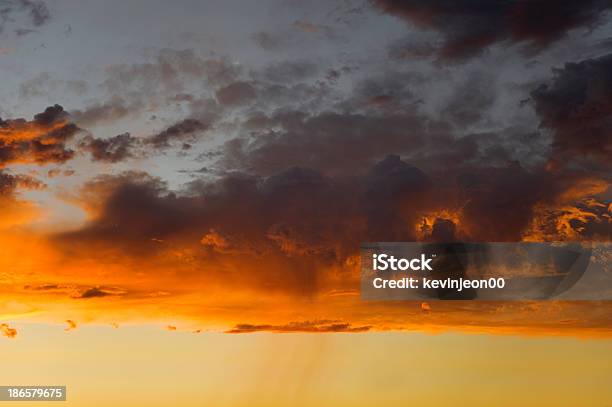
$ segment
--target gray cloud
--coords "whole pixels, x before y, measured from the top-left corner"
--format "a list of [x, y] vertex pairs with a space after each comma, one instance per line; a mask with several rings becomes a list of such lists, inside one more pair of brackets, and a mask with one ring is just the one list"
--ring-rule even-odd
[[50, 12], [45, 2], [41, 0], [4, 0], [0, 5], [0, 34], [4, 31], [6, 27], [12, 25], [25, 24], [25, 27], [16, 26], [15, 30], [18, 35], [25, 35], [36, 31], [28, 27], [40, 27], [44, 25], [50, 20], [51, 16]]
[[51, 74], [44, 72], [24, 81], [19, 87], [19, 95], [23, 98], [28, 99], [36, 97], [45, 97], [53, 93], [60, 91], [65, 92], [67, 91], [77, 95], [82, 96], [87, 91], [88, 87], [87, 82], [80, 80], [70, 80], [66, 81], [54, 79]]
[[120, 162], [128, 158], [134, 157], [134, 149], [139, 141], [128, 133], [124, 133], [116, 136], [104, 139], [96, 138], [90, 135], [89, 135], [82, 140], [80, 144], [81, 148], [90, 153], [93, 160], [114, 163]]
[[245, 104], [255, 99], [256, 97], [256, 92], [254, 87], [251, 83], [243, 81], [235, 82], [221, 88], [216, 91], [216, 98], [221, 105], [230, 106], [237, 106]]
[[107, 123], [111, 123], [117, 120], [139, 113], [143, 107], [142, 103], [138, 102], [134, 104], [129, 104], [120, 97], [116, 96], [105, 102], [91, 105], [82, 110], [74, 110], [70, 113], [73, 119], [80, 125], [85, 126], [89, 126]]
[[265, 67], [260, 71], [253, 72], [252, 75], [255, 80], [260, 80], [274, 82], [279, 82], [287, 84], [315, 77], [319, 71], [319, 67], [315, 62], [307, 60], [288, 60], [274, 63], [273, 63]]
[[211, 124], [192, 118], [184, 119], [170, 126], [158, 133], [148, 137], [144, 141], [145, 143], [150, 145], [157, 149], [167, 148], [170, 147], [173, 142], [178, 141], [185, 142], [203, 133], [210, 128]]

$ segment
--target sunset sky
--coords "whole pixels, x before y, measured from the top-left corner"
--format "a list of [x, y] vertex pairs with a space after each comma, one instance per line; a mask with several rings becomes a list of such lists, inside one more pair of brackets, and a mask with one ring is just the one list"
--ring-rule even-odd
[[[612, 302], [369, 302], [359, 299], [359, 246], [361, 242], [451, 240], [489, 242], [612, 241], [612, 3], [606, 0], [529, 2], [357, 0], [166, 1], [148, 0], [0, 0], [0, 356], [2, 360], [1, 384], [69, 385], [69, 405], [165, 405], [180, 390], [177, 405], [406, 405], [442, 405], [432, 386], [444, 386], [461, 401], [454, 405], [489, 406], [499, 392], [507, 395], [493, 405], [604, 406], [611, 403], [612, 357]], [[515, 389], [532, 385], [529, 402]], [[101, 382], [109, 385], [109, 394], [99, 394]]]

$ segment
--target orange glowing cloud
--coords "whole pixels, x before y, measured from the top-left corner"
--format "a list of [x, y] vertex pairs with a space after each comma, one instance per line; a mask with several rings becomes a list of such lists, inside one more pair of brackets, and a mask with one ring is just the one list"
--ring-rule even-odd
[[[345, 185], [310, 172], [295, 170], [265, 179], [230, 177], [209, 185], [196, 185], [184, 195], [168, 190], [164, 183], [146, 174], [133, 172], [96, 178], [70, 198], [88, 211], [89, 219], [77, 229], [49, 235], [37, 234], [26, 230], [6, 232], [0, 238], [5, 253], [0, 260], [0, 269], [12, 272], [0, 281], [0, 315], [21, 315], [10, 310], [19, 304], [24, 319], [39, 321], [77, 321], [81, 324], [169, 323], [191, 331], [204, 327], [225, 332], [244, 333], [266, 330], [276, 332], [354, 332], [385, 330], [415, 330], [430, 331], [457, 330], [508, 333], [609, 336], [612, 328], [610, 306], [607, 302], [487, 303], [363, 302], [359, 296], [360, 281], [359, 244], [388, 226], [401, 239], [443, 239], [451, 236], [476, 240], [483, 229], [486, 237], [498, 230], [476, 225], [478, 209], [486, 221], [495, 219], [498, 201], [482, 193], [482, 188], [503, 188], [489, 180], [474, 194], [470, 203], [445, 209], [441, 201], [410, 203], [407, 196], [392, 191], [395, 186], [412, 187], [415, 179], [420, 187], [426, 188], [422, 174], [394, 159], [384, 163], [391, 175], [377, 175], [376, 196], [364, 206], [354, 205], [359, 192], [370, 198], [371, 191], [352, 181]], [[560, 187], [555, 201], [539, 200], [543, 213], [541, 228], [555, 225], [543, 237], [563, 238], [570, 227], [575, 239], [587, 240], [599, 220], [609, 220], [608, 207], [598, 193], [601, 185], [579, 194]], [[558, 203], [593, 215], [572, 212], [572, 221], [551, 210]], [[511, 181], [516, 174], [531, 182], [528, 174], [517, 168], [500, 173]], [[531, 229], [540, 216], [538, 204], [520, 216], [533, 215]], [[579, 226], [578, 217], [587, 223]], [[577, 205], [571, 200], [583, 198]]]
[[9, 327], [9, 325], [4, 323], [3, 323], [1, 324], [0, 325], [0, 334], [1, 334], [6, 337], [12, 339], [16, 337], [17, 335], [17, 330], [13, 328]]
[[0, 148], [2, 152], [0, 160], [0, 168], [13, 163], [33, 163], [38, 164], [66, 162], [74, 156], [74, 151], [69, 148], [67, 144], [80, 130], [76, 125], [70, 122], [68, 115], [60, 105], [49, 106], [45, 111], [34, 116], [33, 120], [18, 119], [0, 120]]

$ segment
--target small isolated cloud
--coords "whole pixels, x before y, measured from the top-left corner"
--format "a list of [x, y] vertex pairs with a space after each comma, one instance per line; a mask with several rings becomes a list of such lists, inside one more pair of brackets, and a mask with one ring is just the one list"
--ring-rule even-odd
[[69, 320], [64, 321], [67, 323], [67, 327], [63, 330], [67, 332], [68, 332], [77, 328], [77, 323], [74, 321], [69, 319]]
[[176, 331], [177, 329], [177, 327], [172, 325], [167, 325], [166, 328], [166, 330], [171, 331]]
[[354, 333], [366, 332], [370, 330], [372, 326], [353, 326], [349, 323], [333, 320], [315, 320], [311, 321], [292, 322], [282, 325], [275, 325], [263, 324], [259, 325], [249, 324], [239, 324], [225, 332], [230, 334], [263, 332], [286, 333]]
[[15, 338], [17, 334], [17, 330], [13, 328], [12, 328], [7, 324], [3, 323], [1, 324], [0, 325], [0, 334], [8, 338], [13, 339]]
[[93, 287], [93, 288], [88, 289], [81, 294], [79, 298], [87, 299], [88, 298], [96, 298], [109, 296], [113, 295], [113, 293], [106, 291], [103, 290], [97, 287]]

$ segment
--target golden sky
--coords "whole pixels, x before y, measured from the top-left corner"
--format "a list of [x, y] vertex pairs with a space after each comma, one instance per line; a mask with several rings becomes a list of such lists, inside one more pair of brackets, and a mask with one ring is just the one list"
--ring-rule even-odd
[[66, 333], [58, 326], [42, 324], [18, 324], [23, 335], [13, 341], [4, 341], [1, 350], [3, 365], [0, 380], [3, 384], [26, 385], [34, 384], [68, 385], [66, 406], [164, 406], [170, 404], [188, 407], [206, 405], [231, 406], [253, 406], [310, 405], [333, 406], [405, 405], [438, 406], [452, 401], [453, 405], [496, 406], [600, 406], [611, 398], [609, 383], [612, 350], [610, 341], [563, 338], [528, 338], [517, 336], [477, 335], [447, 333], [435, 335], [419, 333], [311, 334], [271, 334], [233, 335], [171, 331], [152, 326], [126, 326], [119, 329], [99, 326], [85, 326]]

